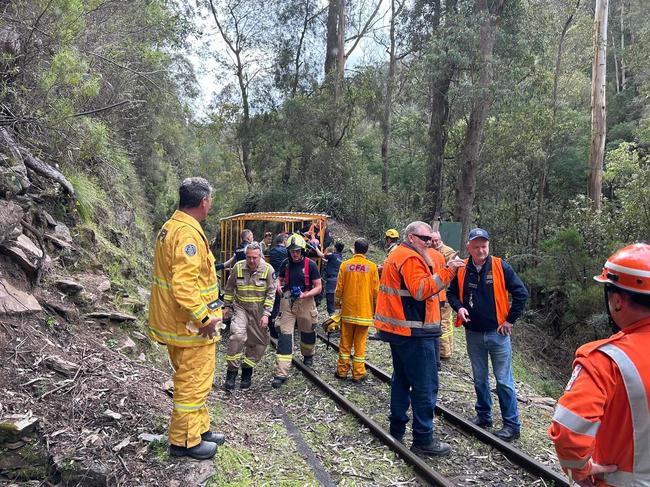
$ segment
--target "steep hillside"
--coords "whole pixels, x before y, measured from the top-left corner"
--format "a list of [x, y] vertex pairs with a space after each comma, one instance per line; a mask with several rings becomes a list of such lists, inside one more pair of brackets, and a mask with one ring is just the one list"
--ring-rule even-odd
[[[156, 353], [144, 335], [143, 324], [150, 264], [150, 226], [141, 217], [137, 193], [129, 203], [120, 198], [121, 181], [115, 181], [115, 193], [109, 197], [81, 173], [68, 180], [57, 168], [39, 159], [3, 127], [0, 134], [0, 484], [9, 479], [61, 482], [65, 485], [150, 485], [160, 469], [155, 452], [139, 435], [164, 431], [171, 400], [163, 387], [170, 374], [156, 369]], [[167, 478], [190, 479], [195, 469], [180, 466]]]

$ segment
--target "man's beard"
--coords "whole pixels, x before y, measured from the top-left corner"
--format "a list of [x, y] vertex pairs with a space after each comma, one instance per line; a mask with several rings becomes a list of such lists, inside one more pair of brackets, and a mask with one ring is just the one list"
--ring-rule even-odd
[[413, 247], [420, 256], [424, 259], [428, 267], [432, 268], [434, 265], [427, 251], [428, 247], [423, 250], [421, 250], [417, 247], [413, 246]]

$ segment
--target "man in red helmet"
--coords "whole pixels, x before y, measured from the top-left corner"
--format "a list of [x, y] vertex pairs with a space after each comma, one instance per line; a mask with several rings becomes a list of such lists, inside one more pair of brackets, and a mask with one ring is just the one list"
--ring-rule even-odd
[[557, 406], [548, 432], [555, 445], [559, 462], [570, 478], [581, 486], [650, 486], [650, 340], [650, 244], [636, 244], [620, 249], [607, 260], [601, 274], [593, 279], [604, 284], [607, 311], [612, 321], [621, 331], [607, 339], [591, 342], [577, 349], [573, 373]]

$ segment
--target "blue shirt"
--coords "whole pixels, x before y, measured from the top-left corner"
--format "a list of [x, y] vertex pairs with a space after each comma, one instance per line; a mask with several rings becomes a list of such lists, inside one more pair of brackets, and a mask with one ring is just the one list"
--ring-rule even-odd
[[285, 246], [281, 245], [278, 245], [269, 250], [269, 262], [276, 272], [280, 269], [282, 262], [288, 258], [288, 252]]
[[[447, 299], [455, 312], [462, 307], [468, 309], [470, 321], [463, 324], [468, 329], [474, 331], [489, 331], [496, 330], [501, 323], [497, 322], [493, 283], [492, 264], [492, 255], [488, 257], [479, 272], [470, 257], [466, 269], [463, 292], [463, 303], [459, 299], [459, 287], [457, 275], [452, 281], [447, 290]], [[506, 320], [512, 324], [522, 315], [528, 296], [528, 291], [511, 266], [502, 260], [502, 265], [506, 290], [512, 295], [512, 303]]]
[[337, 278], [339, 273], [340, 267], [343, 260], [342, 254], [338, 252], [333, 252], [327, 256], [327, 264], [325, 269], [326, 285], [326, 293], [334, 293], [336, 289]]

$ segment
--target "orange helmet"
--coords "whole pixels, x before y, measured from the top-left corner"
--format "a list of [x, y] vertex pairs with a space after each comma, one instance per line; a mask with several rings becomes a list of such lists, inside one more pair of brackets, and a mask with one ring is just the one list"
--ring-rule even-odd
[[606, 262], [601, 274], [593, 277], [596, 281], [609, 284], [621, 289], [636, 293], [650, 295], [650, 245], [641, 243], [637, 243], [623, 248], [614, 253]]

